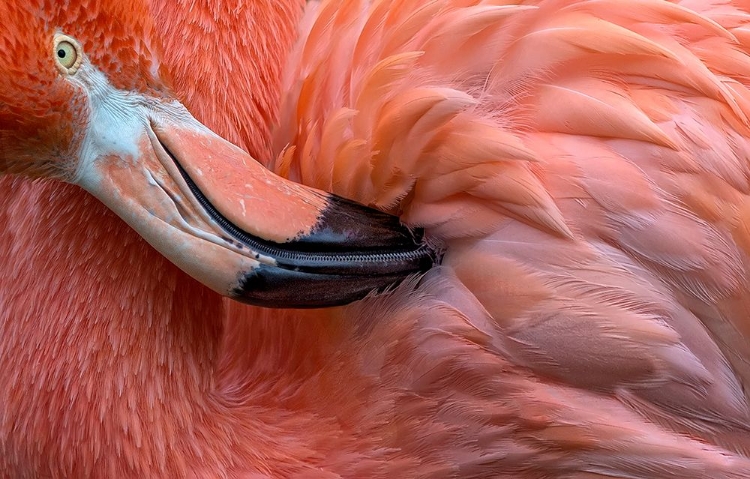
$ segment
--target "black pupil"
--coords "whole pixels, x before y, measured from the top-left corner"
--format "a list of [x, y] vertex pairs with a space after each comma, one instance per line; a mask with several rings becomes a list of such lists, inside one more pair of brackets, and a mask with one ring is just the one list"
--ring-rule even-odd
[[57, 52], [59, 58], [64, 59], [66, 55], [66, 53], [64, 49], [59, 49]]

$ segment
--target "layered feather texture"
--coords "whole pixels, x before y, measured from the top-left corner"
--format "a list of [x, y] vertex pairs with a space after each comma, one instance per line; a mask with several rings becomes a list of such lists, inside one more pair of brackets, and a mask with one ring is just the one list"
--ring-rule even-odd
[[[153, 0], [157, 30], [167, 37], [164, 66], [175, 75], [174, 87], [201, 121], [259, 156], [273, 145], [274, 155], [260, 159], [291, 178], [398, 214], [447, 244], [444, 265], [390, 293], [346, 307], [312, 312], [263, 310], [222, 301], [170, 265], [100, 205], [72, 187], [0, 179], [0, 277], [0, 477], [128, 477], [703, 478], [750, 478], [750, 338], [748, 161], [750, 130], [750, 15], [742, 2], [585, 1], [333, 0], [310, 2], [293, 49], [290, 23], [300, 2], [249, 2], [233, 23], [215, 3], [195, 0], [179, 11]], [[247, 42], [254, 32], [230, 29], [257, 23], [264, 34], [258, 42]], [[280, 58], [291, 50], [283, 88], [278, 85]], [[168, 12], [188, 18], [180, 24]], [[237, 108], [245, 88], [249, 99]]]
[[[750, 143], [748, 13], [740, 2], [584, 1], [542, 1], [516, 5], [505, 1], [406, 1], [322, 2], [296, 53], [296, 67], [287, 75], [288, 93], [275, 141], [280, 154], [275, 169], [296, 179], [403, 215], [404, 219], [448, 241], [445, 265], [465, 287], [461, 301], [477, 300], [500, 356], [572, 394], [592, 394], [624, 410], [643, 428], [655, 427], [673, 438], [703, 441], [739, 458], [750, 454], [750, 354], [748, 248], [746, 221]], [[688, 474], [687, 462], [674, 456], [658, 467], [625, 459], [615, 475], [656, 477]], [[574, 432], [586, 419], [561, 419], [571, 437], [595, 437], [590, 447], [626, 453], [605, 434]], [[633, 436], [625, 442], [635, 447], [643, 441]], [[720, 477], [704, 471], [696, 477]], [[611, 426], [624, 414], [613, 414]]]

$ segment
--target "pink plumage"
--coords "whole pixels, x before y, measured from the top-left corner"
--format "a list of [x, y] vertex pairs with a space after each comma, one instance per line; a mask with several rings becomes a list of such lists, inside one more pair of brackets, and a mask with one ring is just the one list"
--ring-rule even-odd
[[75, 187], [6, 177], [0, 183], [0, 316], [0, 477], [163, 477], [750, 478], [750, 200], [750, 5], [743, 1], [573, 0], [373, 0], [179, 2], [181, 9], [153, 0], [146, 8], [172, 88], [196, 118], [284, 177], [393, 213], [447, 245], [442, 265], [388, 293], [342, 307], [310, 311], [261, 309], [224, 300], [170, 264], [99, 203]]

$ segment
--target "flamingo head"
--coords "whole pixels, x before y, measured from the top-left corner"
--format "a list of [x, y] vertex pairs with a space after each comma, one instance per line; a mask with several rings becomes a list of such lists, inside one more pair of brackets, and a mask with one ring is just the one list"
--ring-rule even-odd
[[348, 303], [430, 267], [437, 258], [433, 249], [423, 242], [421, 233], [403, 226], [396, 218], [328, 194], [287, 181], [267, 171], [245, 152], [224, 140], [197, 121], [170, 91], [167, 68], [160, 63], [160, 49], [145, 2], [114, 0], [16, 0], [0, 2], [0, 15], [6, 28], [0, 30], [0, 45], [6, 60], [0, 79], [0, 173], [53, 178], [79, 185], [98, 198], [180, 268], [219, 293], [253, 304], [275, 307], [319, 307]]

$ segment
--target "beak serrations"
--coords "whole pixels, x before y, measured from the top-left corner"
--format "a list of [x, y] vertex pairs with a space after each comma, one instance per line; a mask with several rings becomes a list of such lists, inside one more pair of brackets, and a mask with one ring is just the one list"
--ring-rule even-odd
[[276, 265], [262, 264], [249, 273], [243, 273], [236, 288], [232, 293], [235, 299], [260, 306], [309, 308], [342, 305], [362, 298], [374, 290], [382, 291], [411, 275], [426, 271], [439, 261], [442, 252], [425, 241], [422, 230], [409, 228], [400, 223], [399, 218], [326, 193], [326, 205], [311, 232], [283, 243], [279, 243], [260, 238], [239, 228], [218, 211], [201, 191], [169, 149], [161, 144], [176, 166], [194, 198], [228, 236], [227, 240], [239, 248], [246, 247], [250, 252], [273, 258]]

